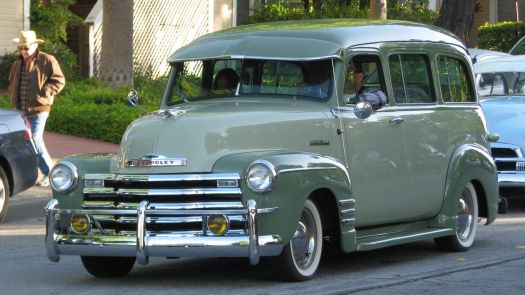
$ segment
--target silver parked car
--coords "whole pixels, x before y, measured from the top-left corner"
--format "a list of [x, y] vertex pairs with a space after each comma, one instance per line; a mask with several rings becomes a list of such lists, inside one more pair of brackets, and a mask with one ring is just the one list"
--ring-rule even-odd
[[498, 179], [501, 196], [519, 195], [525, 193], [525, 56], [510, 56], [483, 60], [473, 65], [476, 77], [476, 84], [481, 106], [485, 114], [490, 135], [499, 134], [499, 139], [491, 144], [492, 154], [496, 161], [498, 172]]

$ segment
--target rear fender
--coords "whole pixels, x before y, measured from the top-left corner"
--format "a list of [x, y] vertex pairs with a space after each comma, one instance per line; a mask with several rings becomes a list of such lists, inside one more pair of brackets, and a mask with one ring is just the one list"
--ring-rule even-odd
[[497, 212], [498, 202], [497, 170], [494, 162], [487, 150], [483, 146], [472, 144], [466, 144], [457, 148], [452, 155], [448, 168], [443, 206], [439, 214], [431, 221], [430, 226], [437, 227], [448, 227], [455, 228], [457, 225], [457, 210], [459, 198], [466, 184], [472, 181], [476, 188], [480, 210], [480, 215], [487, 218], [486, 224], [490, 224], [495, 220]]

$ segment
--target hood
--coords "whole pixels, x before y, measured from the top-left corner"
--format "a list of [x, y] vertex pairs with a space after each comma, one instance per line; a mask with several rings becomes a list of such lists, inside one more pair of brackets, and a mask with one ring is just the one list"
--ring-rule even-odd
[[525, 96], [504, 96], [485, 99], [479, 101], [487, 121], [488, 128], [490, 133], [498, 133], [500, 137], [498, 142], [516, 145], [525, 150]]
[[214, 163], [222, 157], [233, 154], [260, 151], [293, 150], [331, 154], [331, 145], [310, 144], [314, 142], [333, 142], [332, 124], [335, 120], [327, 108], [318, 102], [295, 101], [284, 99], [253, 101], [235, 99], [237, 100], [216, 100], [205, 102], [185, 104], [179, 107], [163, 110], [149, 114], [137, 120], [130, 125], [124, 135], [118, 155], [117, 173], [134, 174], [175, 173], [203, 173], [212, 171]]

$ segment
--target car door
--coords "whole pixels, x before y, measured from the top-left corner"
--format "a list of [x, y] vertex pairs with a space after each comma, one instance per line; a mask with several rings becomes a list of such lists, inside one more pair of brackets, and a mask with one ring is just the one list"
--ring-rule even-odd
[[433, 217], [438, 213], [442, 205], [448, 163], [449, 143], [448, 139], [449, 135], [450, 124], [446, 109], [438, 107], [431, 64], [431, 59], [426, 52], [413, 51], [408, 48], [406, 52], [397, 50], [388, 56], [389, 75], [391, 79], [392, 96], [403, 130], [403, 140], [405, 144], [408, 165], [407, 178], [408, 176], [407, 187], [401, 201], [407, 206], [401, 211], [407, 220], [418, 220]]
[[363, 83], [365, 87], [377, 87], [385, 92], [385, 81], [379, 55], [375, 53], [355, 54], [347, 67], [347, 71], [343, 93], [344, 104], [341, 108], [342, 112], [348, 165], [352, 183], [352, 194], [356, 201], [356, 226], [361, 227], [402, 221], [407, 204], [404, 199], [408, 185], [408, 176], [409, 170], [402, 124], [398, 124], [399, 114], [395, 107], [387, 105], [375, 111], [366, 119], [358, 119], [354, 113], [357, 92], [354, 86], [354, 69], [353, 64], [358, 59], [364, 70], [364, 76]]

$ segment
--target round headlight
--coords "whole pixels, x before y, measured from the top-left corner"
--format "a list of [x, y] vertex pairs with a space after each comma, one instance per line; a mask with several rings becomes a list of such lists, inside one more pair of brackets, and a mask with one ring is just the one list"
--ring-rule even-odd
[[68, 162], [60, 162], [59, 164], [55, 165], [50, 174], [49, 177], [52, 188], [56, 191], [62, 193], [68, 192], [74, 189], [76, 186], [78, 178], [78, 174], [76, 168], [72, 163]]
[[262, 192], [270, 190], [272, 186], [276, 174], [273, 166], [270, 162], [262, 160], [258, 160], [253, 163], [247, 170], [247, 181], [248, 187], [252, 190], [256, 192]]

